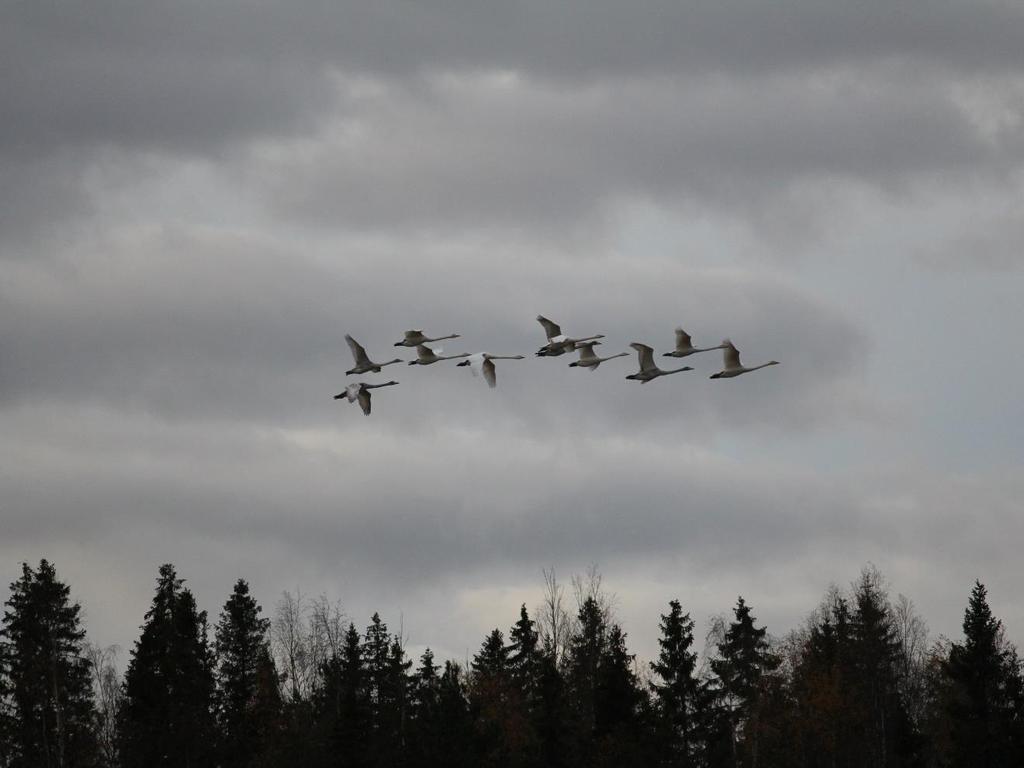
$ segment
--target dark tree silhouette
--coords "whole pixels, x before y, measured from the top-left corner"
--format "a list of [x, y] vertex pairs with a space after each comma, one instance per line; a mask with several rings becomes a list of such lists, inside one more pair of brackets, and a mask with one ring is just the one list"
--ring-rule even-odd
[[695, 763], [698, 738], [696, 710], [702, 688], [695, 674], [697, 655], [691, 649], [693, 642], [693, 622], [688, 613], [683, 615], [679, 601], [671, 600], [669, 613], [661, 616], [661, 636], [658, 641], [660, 648], [658, 659], [650, 664], [651, 669], [661, 682], [652, 682], [655, 697], [656, 711], [657, 757], [659, 764], [667, 766], [688, 766]]
[[255, 765], [272, 739], [280, 721], [281, 701], [277, 683], [277, 676], [267, 637], [270, 621], [260, 616], [261, 608], [251, 596], [246, 581], [239, 579], [221, 614], [216, 629], [216, 711], [219, 740], [219, 765], [225, 768], [244, 768]]
[[184, 587], [172, 564], [161, 566], [152, 606], [146, 614], [141, 636], [135, 644], [125, 678], [125, 695], [120, 724], [122, 765], [126, 768], [146, 768], [157, 765], [187, 766], [197, 768], [215, 765], [215, 741], [213, 657], [207, 639], [206, 613], [198, 611], [192, 593]]
[[728, 740], [730, 764], [734, 766], [754, 766], [758, 765], [760, 717], [763, 690], [762, 677], [776, 668], [780, 662], [769, 650], [766, 627], [757, 628], [750, 608], [740, 595], [733, 610], [734, 617], [717, 648], [720, 657], [711, 661], [711, 669], [717, 677], [718, 704], [723, 708]]
[[95, 719], [91, 681], [91, 667], [85, 644], [85, 633], [80, 624], [80, 606], [70, 601], [70, 588], [57, 579], [54, 567], [44, 558], [36, 571], [23, 563], [21, 578], [11, 584], [0, 633], [0, 670], [4, 674], [0, 689], [4, 701], [0, 708], [0, 764], [16, 768], [93, 766], [99, 756], [93, 730]]
[[987, 600], [987, 589], [979, 582], [975, 582], [963, 620], [964, 643], [953, 643], [944, 669], [951, 684], [948, 704], [950, 720], [951, 764], [958, 767], [993, 768], [997, 766], [1021, 765], [1024, 755], [1016, 749], [1020, 742], [1021, 715], [1019, 695], [1020, 687], [1020, 671], [1016, 655], [1004, 640], [1002, 624], [992, 613]]

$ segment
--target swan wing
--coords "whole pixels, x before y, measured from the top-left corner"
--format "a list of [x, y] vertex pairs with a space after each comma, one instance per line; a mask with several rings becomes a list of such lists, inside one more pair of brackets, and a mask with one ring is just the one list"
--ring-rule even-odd
[[594, 351], [594, 342], [582, 343], [577, 346], [579, 353], [579, 361], [593, 361], [598, 359]]
[[430, 348], [423, 344], [420, 344], [416, 346], [418, 360], [421, 362], [430, 362], [434, 360], [435, 356], [435, 352]]
[[496, 388], [496, 367], [492, 360], [488, 359], [485, 359], [482, 364], [482, 368], [483, 376], [490, 388]]
[[636, 342], [634, 342], [629, 345], [638, 352], [638, 358], [641, 371], [652, 370], [656, 368], [653, 358], [653, 348], [647, 345]]
[[412, 330], [408, 330], [404, 332], [404, 339], [407, 344], [419, 344], [423, 342], [425, 338], [421, 330], [414, 329]]
[[728, 338], [722, 341], [723, 347], [723, 352], [724, 366], [726, 370], [735, 370], [741, 368], [740, 358], [738, 349], [732, 343]]
[[349, 335], [345, 334], [345, 339], [357, 364], [362, 365], [370, 364], [368, 357], [364, 348]]
[[550, 320], [544, 316], [538, 315], [536, 319], [544, 328], [546, 336], [550, 341], [557, 337], [561, 336], [562, 332], [559, 325]]
[[348, 402], [355, 402], [361, 387], [361, 385], [357, 383], [348, 385], [345, 390], [345, 396]]
[[676, 346], [676, 351], [688, 351], [692, 349], [692, 341], [691, 336], [680, 327], [675, 328]]
[[369, 390], [361, 387], [358, 394], [358, 402], [364, 414], [369, 415], [371, 411], [371, 396]]

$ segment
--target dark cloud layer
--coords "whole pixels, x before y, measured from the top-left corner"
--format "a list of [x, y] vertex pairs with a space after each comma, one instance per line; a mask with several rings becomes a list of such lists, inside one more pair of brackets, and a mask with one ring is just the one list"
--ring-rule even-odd
[[[1021, 574], [1014, 551], [1020, 461], [1006, 423], [1020, 408], [1006, 381], [1024, 374], [1002, 336], [1020, 324], [1014, 251], [1024, 155], [1024, 14], [1013, 2], [886, 2], [546, 3], [225, 3], [11, 3], [0, 18], [0, 516], [0, 561], [52, 557], [86, 602], [91, 632], [103, 642], [130, 643], [159, 562], [175, 561], [211, 610], [237, 576], [248, 576], [267, 607], [282, 588], [326, 589], [348, 602], [358, 625], [371, 609], [427, 627], [429, 615], [453, 617], [450, 628], [423, 640], [457, 654], [533, 594], [542, 566], [581, 570], [594, 561], [621, 577], [620, 599], [647, 622], [627, 627], [639, 648], [651, 651], [657, 608], [678, 595], [702, 618], [756, 584], [759, 616], [781, 631], [829, 581], [844, 581], [871, 559], [949, 633], [976, 576], [1008, 591]], [[551, 315], [571, 334], [606, 333], [601, 352], [616, 353], [636, 339], [668, 350], [677, 323], [709, 346], [730, 335], [749, 364], [779, 358], [783, 365], [733, 381], [710, 381], [720, 353], [692, 357], [694, 371], [643, 386], [623, 380], [636, 359], [612, 360], [594, 374], [531, 356], [543, 339], [535, 314]], [[529, 356], [500, 364], [496, 391], [452, 364], [385, 369], [401, 386], [377, 393], [372, 417], [331, 398], [346, 382], [348, 331], [384, 360], [406, 327], [464, 334], [445, 348]], [[1008, 602], [1007, 625], [1019, 631], [1021, 607]], [[935, 274], [957, 267], [962, 289]]]

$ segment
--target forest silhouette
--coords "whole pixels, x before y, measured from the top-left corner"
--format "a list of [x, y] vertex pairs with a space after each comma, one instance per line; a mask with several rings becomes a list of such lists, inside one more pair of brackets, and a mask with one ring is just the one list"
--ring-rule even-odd
[[671, 766], [709, 768], [958, 766], [977, 768], [1024, 766], [1024, 674], [1015, 648], [989, 607], [986, 588], [977, 581], [970, 590], [960, 639], [929, 639], [926, 623], [905, 596], [892, 597], [880, 572], [867, 566], [847, 590], [831, 586], [800, 627], [770, 634], [743, 597], [699, 639], [694, 636], [694, 621], [679, 600], [669, 600], [659, 618], [658, 656], [642, 664], [628, 649], [628, 639], [596, 569], [564, 585], [545, 570], [543, 601], [488, 633], [468, 663], [438, 659], [429, 648], [410, 659], [401, 631], [394, 632], [377, 613], [360, 627], [330, 598], [284, 593], [266, 615], [243, 579], [237, 581], [213, 625], [172, 565], [160, 566], [153, 598], [121, 675], [115, 650], [89, 644], [78, 605], [50, 562], [43, 560], [11, 584], [0, 631], [0, 765], [4, 768], [177, 766], [195, 768], [374, 766]]

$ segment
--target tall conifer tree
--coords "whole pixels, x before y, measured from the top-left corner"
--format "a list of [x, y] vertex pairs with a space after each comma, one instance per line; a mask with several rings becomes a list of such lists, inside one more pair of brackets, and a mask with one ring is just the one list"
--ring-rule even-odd
[[696, 708], [701, 687], [695, 675], [697, 656], [691, 649], [693, 642], [693, 622], [688, 613], [683, 615], [679, 601], [671, 600], [669, 613], [661, 616], [661, 636], [658, 641], [660, 648], [658, 659], [649, 665], [661, 681], [652, 683], [656, 699], [659, 763], [666, 766], [690, 766], [696, 758], [697, 738]]
[[239, 578], [224, 608], [216, 628], [216, 709], [220, 750], [219, 761], [222, 768], [243, 768], [253, 765], [266, 750], [279, 719], [281, 703], [276, 674], [267, 636], [270, 620], [260, 616], [261, 608], [251, 596], [247, 582]]
[[945, 668], [951, 687], [950, 710], [952, 765], [965, 768], [995, 768], [999, 766], [1020, 765], [1024, 757], [1015, 749], [1020, 740], [1021, 715], [1016, 695], [1020, 688], [1020, 672], [1015, 654], [1004, 640], [1002, 624], [992, 613], [987, 601], [987, 589], [979, 582], [975, 582], [963, 620], [964, 642], [952, 644]]
[[6, 749], [0, 746], [0, 759], [13, 768], [92, 766], [97, 758], [97, 746], [93, 730], [94, 716], [90, 663], [86, 655], [85, 633], [80, 624], [80, 605], [70, 602], [70, 589], [57, 579], [54, 567], [44, 559], [36, 570], [23, 563], [21, 579], [13, 583], [0, 630], [0, 671], [5, 679], [7, 705], [0, 714], [0, 743], [6, 743]]
[[146, 614], [141, 636], [135, 644], [125, 678], [125, 699], [121, 714], [121, 755], [124, 768], [147, 768], [158, 765], [204, 768], [215, 764], [214, 735], [216, 731], [213, 709], [214, 691], [213, 660], [207, 637], [206, 613], [198, 611], [194, 597], [177, 576], [173, 566], [168, 564], [161, 567], [152, 606]]

